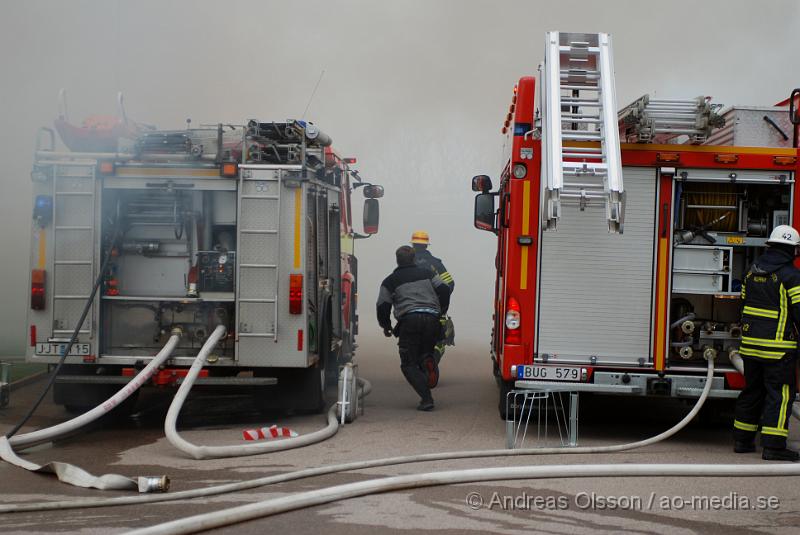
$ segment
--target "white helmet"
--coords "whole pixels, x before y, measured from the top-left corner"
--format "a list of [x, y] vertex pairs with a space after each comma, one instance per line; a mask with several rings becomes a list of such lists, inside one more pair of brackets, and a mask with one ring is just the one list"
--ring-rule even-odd
[[775, 227], [766, 243], [786, 244], [787, 245], [796, 246], [800, 245], [800, 233], [792, 227], [787, 225], [780, 225]]

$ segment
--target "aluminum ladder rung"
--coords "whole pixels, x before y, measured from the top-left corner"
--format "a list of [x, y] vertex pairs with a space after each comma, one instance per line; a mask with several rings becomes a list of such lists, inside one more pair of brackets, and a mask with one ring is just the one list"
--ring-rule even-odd
[[277, 334], [273, 332], [271, 333], [251, 333], [239, 332], [238, 335], [240, 337], [254, 337], [273, 338], [277, 339], [276, 335]]
[[562, 134], [562, 140], [575, 141], [602, 141], [603, 137], [599, 132], [595, 133], [595, 132], [567, 131]]
[[601, 124], [602, 120], [598, 118], [563, 118], [563, 123], [589, 124]]
[[562, 84], [560, 87], [562, 91], [589, 91], [596, 92], [600, 91], [599, 86], [595, 85], [586, 85], [574, 83], [566, 85]]
[[273, 230], [255, 229], [240, 229], [240, 233], [245, 234], [250, 234], [273, 235], [277, 235], [279, 231], [272, 229]]

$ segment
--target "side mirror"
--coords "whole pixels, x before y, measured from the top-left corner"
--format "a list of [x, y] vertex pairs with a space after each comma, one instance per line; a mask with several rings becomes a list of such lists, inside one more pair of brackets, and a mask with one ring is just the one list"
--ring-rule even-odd
[[472, 190], [476, 192], [486, 193], [492, 189], [493, 185], [490, 177], [486, 175], [477, 175], [472, 178]]
[[382, 198], [384, 194], [384, 190], [383, 186], [377, 185], [369, 185], [364, 187], [364, 191], [363, 192], [364, 196], [368, 199], [373, 199]]
[[369, 198], [365, 200], [364, 207], [363, 216], [364, 232], [369, 235], [377, 234], [379, 226], [379, 202], [373, 198]]
[[477, 229], [495, 232], [495, 194], [485, 192], [477, 195], [476, 194], [474, 208], [474, 225]]

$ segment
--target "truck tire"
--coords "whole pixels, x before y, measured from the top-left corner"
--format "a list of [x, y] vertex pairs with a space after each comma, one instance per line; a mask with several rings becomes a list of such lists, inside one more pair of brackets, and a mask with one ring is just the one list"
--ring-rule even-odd
[[318, 364], [308, 368], [262, 368], [254, 370], [254, 377], [273, 377], [278, 380], [276, 385], [254, 388], [254, 405], [260, 411], [267, 412], [277, 410], [291, 410], [305, 412], [309, 411], [316, 413], [321, 412], [325, 409], [327, 399], [325, 393], [325, 372], [323, 367]]
[[[76, 384], [65, 385], [56, 384], [53, 388], [57, 405], [61, 403], [68, 414], [79, 415], [95, 408], [117, 392], [119, 385]], [[120, 404], [103, 417], [104, 421], [125, 419], [134, 413], [140, 391], [136, 391]]]
[[338, 375], [340, 362], [338, 352], [331, 350], [332, 340], [332, 312], [331, 299], [326, 299], [321, 321], [318, 346], [319, 356], [319, 360], [322, 365], [324, 378], [323, 383], [323, 387], [330, 386], [338, 384]]

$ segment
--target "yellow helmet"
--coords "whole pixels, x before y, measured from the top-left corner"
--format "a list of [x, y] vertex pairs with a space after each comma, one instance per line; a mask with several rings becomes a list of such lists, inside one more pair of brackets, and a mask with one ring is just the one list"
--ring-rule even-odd
[[411, 242], [413, 244], [424, 244], [426, 245], [430, 243], [429, 234], [425, 231], [416, 231], [412, 233]]

